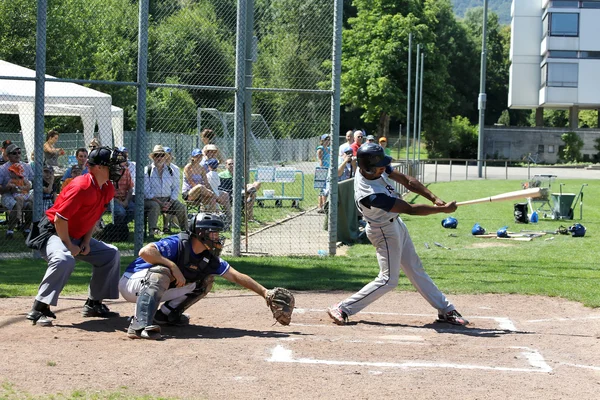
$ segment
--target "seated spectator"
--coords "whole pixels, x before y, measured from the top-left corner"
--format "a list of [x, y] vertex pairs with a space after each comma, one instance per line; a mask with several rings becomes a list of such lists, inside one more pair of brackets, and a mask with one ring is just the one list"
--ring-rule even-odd
[[149, 236], [160, 235], [161, 233], [157, 225], [159, 216], [162, 212], [173, 213], [177, 218], [181, 225], [180, 227], [183, 231], [187, 230], [187, 210], [185, 205], [178, 201], [180, 190], [180, 178], [171, 167], [166, 165], [166, 153], [162, 145], [156, 145], [149, 156], [152, 161], [150, 165], [146, 166], [144, 170], [144, 205], [148, 220]]
[[113, 202], [113, 207], [114, 225], [125, 225], [134, 220], [135, 214], [135, 202], [133, 194], [134, 184], [131, 174], [127, 166], [127, 162], [123, 162], [121, 165], [123, 168], [123, 174], [115, 186], [115, 194]]
[[384, 150], [385, 154], [391, 157], [391, 149], [387, 148], [387, 141], [386, 137], [381, 137], [379, 140], [379, 145], [384, 148]]
[[227, 218], [231, 218], [230, 205], [231, 207], [229, 195], [226, 191], [219, 191], [220, 179], [217, 170], [219, 164], [217, 159], [212, 158], [207, 161], [207, 165], [209, 170], [207, 173], [207, 178], [211, 188], [216, 197], [218, 205], [220, 204]]
[[6, 148], [11, 144], [12, 144], [11, 140], [4, 140], [2, 143], [0, 162], [0, 165], [2, 165], [8, 162], [8, 155], [6, 151]]
[[[248, 221], [254, 221], [253, 211], [257, 193], [260, 189], [261, 183], [257, 181], [247, 184], [242, 192], [244, 195], [244, 203], [246, 210]], [[234, 163], [234, 159], [227, 159], [225, 164], [226, 170], [218, 174], [221, 181], [220, 190], [227, 192], [229, 194], [230, 200], [233, 196], [233, 183]]]
[[56, 198], [56, 194], [54, 190], [54, 180], [55, 180], [53, 167], [51, 166], [45, 165], [43, 169], [43, 197], [42, 195], [43, 203], [43, 210], [45, 211], [53, 206], [54, 202]]
[[366, 142], [369, 143], [375, 143], [376, 139], [373, 135], [369, 135], [367, 136], [366, 137]]
[[[17, 220], [17, 224], [21, 225], [25, 222], [22, 219], [22, 213], [24, 206], [28, 203], [30, 208], [32, 208], [32, 201], [30, 191], [32, 188], [32, 184], [24, 175], [24, 167], [19, 163], [15, 163], [8, 168], [9, 178], [8, 184], [16, 188], [16, 191], [12, 193], [6, 194], [7, 198], [6, 203], [13, 203], [14, 214], [16, 214]], [[14, 232], [9, 228], [6, 234], [7, 238], [13, 238]], [[29, 228], [26, 226], [23, 232], [26, 236], [29, 232]]]
[[90, 142], [88, 146], [88, 150], [90, 151], [96, 148], [102, 147], [101, 146], [100, 142], [97, 138], [93, 138]]
[[[75, 155], [76, 155], [77, 165], [80, 170], [80, 175], [88, 173], [87, 163], [88, 155], [88, 151], [84, 148], [78, 148]], [[64, 182], [67, 178], [72, 178], [72, 171], [73, 165], [66, 170], [66, 171], [61, 180]]]
[[[211, 144], [215, 145], [215, 140], [214, 142], [215, 136], [213, 130], [209, 129], [204, 129], [201, 133], [201, 139], [203, 143], [205, 146]], [[224, 156], [223, 155], [220, 150], [217, 150], [216, 156], [211, 158], [216, 158], [221, 165], [225, 160]]]
[[[21, 162], [21, 149], [12, 142], [5, 150], [9, 161], [0, 166], [0, 193], [2, 194], [1, 201], [2, 205], [8, 210], [10, 210], [8, 220], [6, 236], [12, 238], [14, 234], [14, 230], [16, 226], [21, 213], [17, 214], [17, 210], [15, 209], [16, 201], [12, 195], [20, 191], [19, 186], [10, 182], [10, 177], [9, 168], [15, 164], [20, 165], [23, 169], [23, 179], [33, 183], [34, 176], [33, 171], [28, 164]], [[23, 219], [24, 226], [29, 227], [31, 222], [32, 210], [32, 202], [26, 201], [23, 206], [24, 221]]]
[[209, 159], [214, 158], [216, 159], [219, 152], [219, 150], [217, 146], [213, 144], [209, 144], [204, 146], [202, 150], [203, 156], [201, 163], [201, 165], [205, 168], [206, 172], [208, 172], [208, 168], [207, 164], [206, 164]]
[[212, 191], [208, 182], [207, 173], [205, 169], [200, 163], [202, 156], [202, 151], [199, 149], [192, 150], [190, 161], [184, 168], [184, 178], [182, 186], [182, 196], [184, 200], [194, 203], [198, 205], [202, 204], [206, 207], [206, 211], [215, 212], [217, 209], [216, 196]]
[[61, 192], [75, 177], [82, 175], [82, 169], [79, 165], [75, 165], [70, 168], [70, 177], [63, 181], [61, 188]]

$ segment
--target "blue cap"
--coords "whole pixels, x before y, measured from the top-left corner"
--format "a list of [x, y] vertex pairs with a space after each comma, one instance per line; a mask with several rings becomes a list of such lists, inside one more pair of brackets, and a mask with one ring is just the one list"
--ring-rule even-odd
[[122, 152], [128, 152], [128, 149], [125, 147], [119, 147], [118, 150]]
[[207, 161], [206, 163], [209, 167], [213, 168], [217, 168], [219, 164], [218, 160], [213, 158], [212, 158], [208, 160]]
[[192, 150], [191, 155], [193, 157], [194, 157], [202, 155], [202, 151], [198, 148], [196, 148]]
[[320, 140], [324, 140], [328, 138], [329, 138], [329, 134], [323, 134], [322, 136], [321, 134]]
[[169, 154], [173, 151], [172, 150], [170, 147], [164, 147], [165, 152]]

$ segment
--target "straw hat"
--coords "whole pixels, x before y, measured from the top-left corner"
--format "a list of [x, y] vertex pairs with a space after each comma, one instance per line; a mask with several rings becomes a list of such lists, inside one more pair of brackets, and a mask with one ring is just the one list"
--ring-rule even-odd
[[157, 154], [161, 154], [159, 153], [165, 154], [166, 152], [163, 146], [161, 145], [155, 145], [152, 152], [150, 153], [150, 157], [152, 157]]
[[206, 154], [207, 151], [218, 151], [218, 149], [216, 145], [212, 144], [206, 144], [202, 150], [203, 154]]

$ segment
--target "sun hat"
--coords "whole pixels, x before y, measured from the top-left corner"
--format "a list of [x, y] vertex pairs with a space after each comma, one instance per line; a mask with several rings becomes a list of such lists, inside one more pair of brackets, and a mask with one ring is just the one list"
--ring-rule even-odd
[[202, 150], [203, 154], [206, 154], [207, 151], [218, 151], [218, 149], [216, 145], [212, 144], [206, 144]]
[[149, 154], [152, 156], [156, 154], [158, 154], [162, 153], [162, 154], [166, 153], [165, 148], [161, 145], [155, 145], [152, 152]]

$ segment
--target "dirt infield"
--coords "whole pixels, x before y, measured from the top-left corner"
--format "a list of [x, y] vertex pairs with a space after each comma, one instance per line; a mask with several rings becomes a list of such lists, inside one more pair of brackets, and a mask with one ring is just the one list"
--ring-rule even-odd
[[373, 399], [396, 398], [429, 399], [598, 399], [600, 384], [600, 310], [586, 308], [577, 303], [551, 298], [501, 295], [450, 296], [472, 325], [464, 328], [435, 323], [435, 311], [416, 293], [391, 293], [351, 319], [349, 326], [334, 326], [324, 312], [324, 308], [349, 293], [296, 292], [297, 306], [291, 326], [274, 325], [263, 299], [246, 291], [219, 291], [210, 295], [190, 309], [192, 325], [186, 328], [163, 328], [164, 340], [154, 342], [126, 339], [125, 331], [133, 306], [122, 301], [112, 302], [111, 309], [121, 312], [121, 317], [109, 320], [83, 319], [79, 313], [84, 298], [63, 298], [54, 309], [58, 317], [53, 327], [32, 326], [24, 319], [32, 298], [0, 299], [0, 383], [11, 383], [16, 391], [33, 395], [62, 393], [69, 394], [76, 390], [112, 392], [193, 399], [264, 399], [268, 398], [297, 399], [336, 398]]

